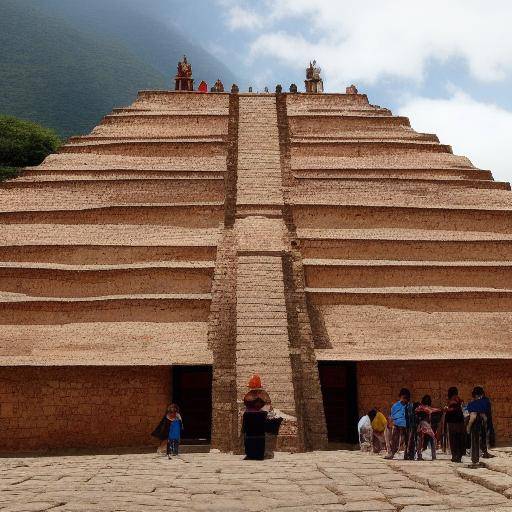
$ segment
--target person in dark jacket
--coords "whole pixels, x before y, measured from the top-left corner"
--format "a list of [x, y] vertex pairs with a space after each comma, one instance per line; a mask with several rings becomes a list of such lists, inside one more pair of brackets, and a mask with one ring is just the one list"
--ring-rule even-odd
[[265, 437], [268, 412], [261, 409], [270, 402], [270, 398], [266, 392], [262, 389], [261, 380], [258, 375], [253, 375], [249, 382], [249, 391], [245, 396], [243, 401], [246, 408], [243, 414], [242, 423], [242, 433], [244, 437], [244, 447], [247, 460], [263, 460], [265, 456]]
[[473, 400], [468, 403], [467, 410], [469, 414], [469, 420], [467, 430], [471, 437], [471, 456], [473, 465], [478, 465], [481, 452], [483, 458], [492, 458], [493, 456], [488, 451], [487, 439], [488, 431], [488, 425], [489, 417], [492, 416], [491, 409], [491, 403], [488, 397], [485, 396], [485, 392], [481, 386], [478, 386], [473, 389], [472, 394]]
[[[166, 453], [167, 449], [167, 443], [169, 436], [169, 432], [171, 424], [172, 419], [171, 414], [174, 408], [177, 407], [175, 404], [169, 404], [164, 415], [157, 426], [151, 434], [151, 436], [156, 438], [161, 441], [159, 446], [157, 449], [157, 453]], [[181, 417], [178, 412], [179, 419], [181, 420]]]
[[465, 437], [464, 420], [464, 416], [462, 408], [463, 402], [456, 387], [450, 387], [448, 391], [448, 400], [447, 405], [445, 408], [445, 418], [448, 429], [449, 442], [451, 453], [451, 461], [457, 463], [461, 463], [465, 450], [465, 445], [464, 441]]

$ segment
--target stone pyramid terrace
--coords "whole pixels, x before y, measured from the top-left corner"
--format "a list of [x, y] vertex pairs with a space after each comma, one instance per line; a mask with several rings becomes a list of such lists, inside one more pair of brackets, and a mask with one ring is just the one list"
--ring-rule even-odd
[[150, 434], [171, 399], [182, 405], [187, 438], [228, 452], [239, 447], [239, 410], [249, 377], [257, 371], [277, 408], [297, 419], [285, 421], [278, 442], [281, 450], [300, 451], [325, 448], [328, 441], [354, 442], [355, 416], [375, 405], [386, 410], [401, 386], [409, 386], [417, 398], [428, 391], [441, 404], [449, 386], [457, 385], [466, 398], [474, 385], [483, 385], [493, 401], [498, 442], [512, 441], [512, 195], [508, 184], [494, 181], [489, 170], [476, 169], [466, 157], [457, 156], [434, 135], [414, 132], [407, 119], [370, 103], [364, 94], [255, 94], [142, 91], [130, 107], [113, 110], [88, 136], [72, 138], [59, 152], [0, 187], [0, 452], [152, 445]]

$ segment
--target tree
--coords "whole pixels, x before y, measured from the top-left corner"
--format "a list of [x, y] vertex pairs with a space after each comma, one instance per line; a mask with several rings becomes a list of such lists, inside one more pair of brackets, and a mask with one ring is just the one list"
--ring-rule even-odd
[[55, 132], [49, 129], [32, 122], [21, 120], [14, 117], [0, 115], [0, 168], [7, 168], [11, 169], [21, 167], [38, 165], [51, 153], [55, 152], [60, 145], [61, 141]]

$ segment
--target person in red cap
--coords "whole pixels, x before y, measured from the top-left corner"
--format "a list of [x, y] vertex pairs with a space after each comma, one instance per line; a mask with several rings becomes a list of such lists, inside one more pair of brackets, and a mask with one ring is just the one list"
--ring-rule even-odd
[[265, 433], [266, 421], [268, 412], [262, 409], [271, 402], [268, 393], [262, 389], [261, 379], [258, 374], [254, 374], [249, 381], [249, 390], [244, 397], [243, 401], [246, 408], [243, 415], [242, 426], [242, 432], [244, 436], [244, 444], [246, 456], [245, 458], [249, 460], [263, 460], [265, 455]]

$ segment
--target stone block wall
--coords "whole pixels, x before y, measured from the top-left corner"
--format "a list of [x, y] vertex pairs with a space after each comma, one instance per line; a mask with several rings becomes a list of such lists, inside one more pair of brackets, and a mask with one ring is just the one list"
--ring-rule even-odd
[[388, 415], [390, 406], [396, 400], [400, 387], [408, 387], [411, 391], [414, 400], [420, 400], [426, 394], [431, 394], [434, 406], [445, 405], [448, 387], [457, 386], [462, 399], [467, 402], [470, 398], [473, 387], [481, 384], [493, 403], [493, 418], [498, 443], [504, 444], [512, 442], [512, 403], [510, 396], [512, 385], [512, 365], [509, 360], [463, 360], [451, 361], [427, 360], [423, 361], [374, 361], [357, 363], [358, 395], [359, 414], [363, 414], [375, 406]]
[[162, 416], [171, 394], [171, 371], [169, 367], [78, 367], [0, 367], [0, 452], [39, 451], [72, 448], [101, 448], [152, 445], [156, 443], [150, 434]]

